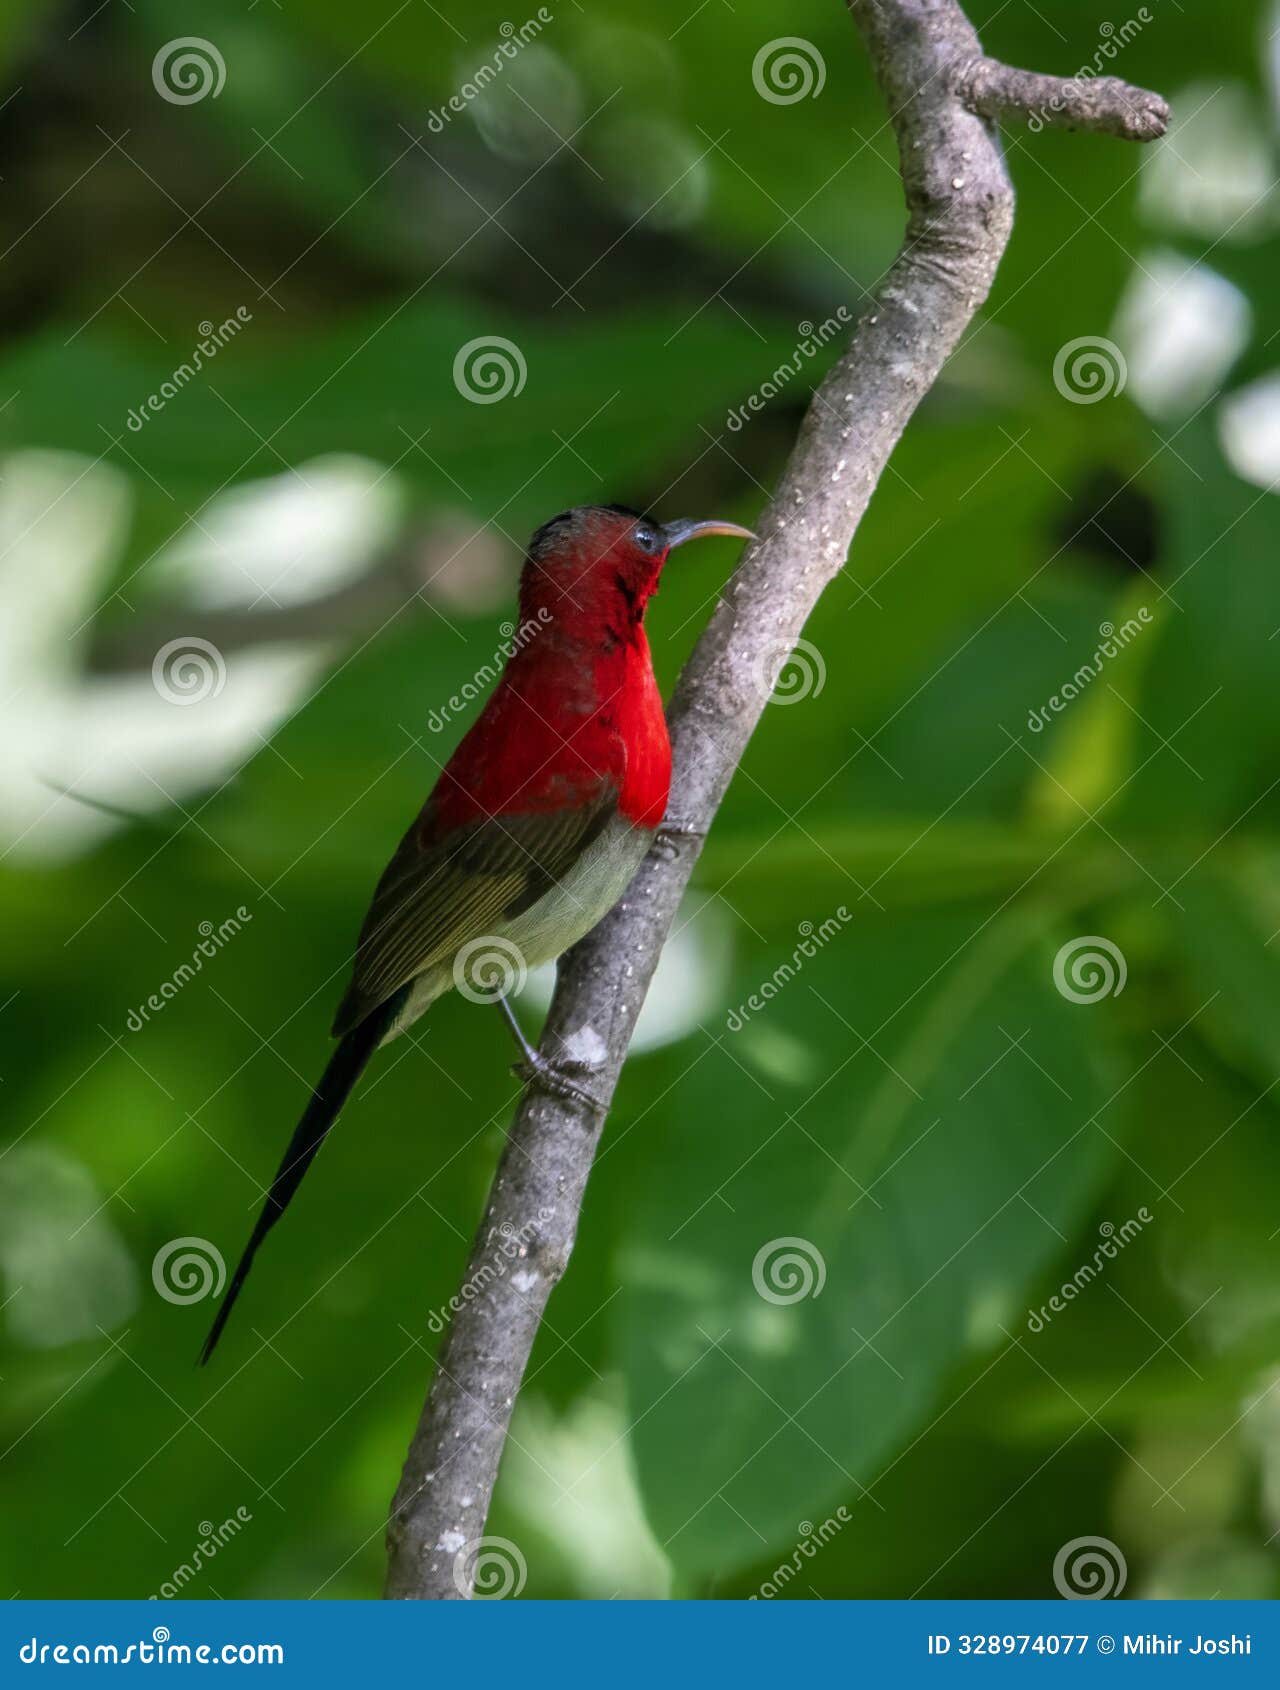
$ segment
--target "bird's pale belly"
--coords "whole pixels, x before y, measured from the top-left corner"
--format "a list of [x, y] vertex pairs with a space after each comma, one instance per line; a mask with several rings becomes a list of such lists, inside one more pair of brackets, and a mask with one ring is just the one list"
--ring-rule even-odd
[[[618, 902], [635, 875], [653, 837], [653, 830], [638, 828], [619, 816], [609, 823], [559, 883], [519, 916], [495, 923], [491, 935], [472, 937], [464, 949], [474, 946], [473, 957], [486, 949], [475, 941], [491, 936], [496, 942], [493, 952], [496, 969], [501, 970], [504, 955], [514, 968], [532, 968], [558, 957], [584, 936]], [[382, 1042], [387, 1042], [413, 1023], [437, 997], [456, 985], [453, 961], [435, 966], [418, 977], [399, 1017]]]
[[497, 927], [497, 932], [520, 950], [527, 966], [533, 967], [556, 958], [587, 933], [619, 900], [636, 873], [653, 837], [651, 830], [640, 829], [617, 817], [609, 823], [560, 883], [509, 924]]

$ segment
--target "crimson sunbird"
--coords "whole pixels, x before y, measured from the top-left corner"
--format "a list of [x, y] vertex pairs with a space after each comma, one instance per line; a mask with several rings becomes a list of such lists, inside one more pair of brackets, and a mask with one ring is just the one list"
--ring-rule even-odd
[[[530, 967], [556, 959], [595, 926], [624, 893], [666, 815], [671, 771], [671, 744], [643, 621], [670, 551], [702, 535], [755, 536], [733, 522], [681, 520], [663, 524], [621, 505], [579, 507], [552, 518], [532, 535], [519, 586], [520, 631], [495, 690], [456, 750], [378, 882], [357, 942], [353, 973], [331, 1030], [339, 1042], [293, 1134], [200, 1356], [209, 1360], [263, 1240], [289, 1204], [373, 1052], [408, 1027], [437, 997], [461, 981], [458, 968], [483, 940]], [[549, 1085], [584, 1095], [529, 1047], [504, 997], [497, 997], [524, 1054], [523, 1073], [538, 1072]]]

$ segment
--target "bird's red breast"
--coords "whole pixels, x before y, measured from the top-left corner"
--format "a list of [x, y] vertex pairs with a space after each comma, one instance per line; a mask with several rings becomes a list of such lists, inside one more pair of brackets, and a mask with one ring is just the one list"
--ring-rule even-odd
[[620, 813], [637, 828], [656, 829], [665, 814], [671, 775], [671, 754], [665, 716], [642, 619], [645, 605], [657, 585], [658, 566], [636, 579], [611, 567], [611, 554], [598, 537], [588, 536], [580, 557], [556, 555], [550, 567], [526, 577], [521, 598], [522, 629], [532, 630], [510, 659], [499, 686], [443, 772], [423, 821], [433, 839], [484, 817], [546, 813], [598, 802], [604, 790], [613, 789]]
[[618, 695], [620, 732], [626, 751], [626, 765], [619, 795], [619, 811], [636, 826], [656, 830], [666, 813], [671, 779], [671, 750], [664, 708], [653, 668], [647, 637], [642, 627], [634, 644], [628, 649], [626, 672]]

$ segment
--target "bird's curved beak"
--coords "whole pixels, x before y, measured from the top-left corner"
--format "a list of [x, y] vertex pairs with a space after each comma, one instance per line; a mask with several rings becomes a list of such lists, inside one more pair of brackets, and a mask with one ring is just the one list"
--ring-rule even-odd
[[685, 519], [679, 519], [664, 525], [663, 531], [666, 538], [668, 551], [696, 538], [714, 536], [726, 536], [752, 540], [757, 537], [751, 530], [730, 522], [714, 520], [697, 521]]

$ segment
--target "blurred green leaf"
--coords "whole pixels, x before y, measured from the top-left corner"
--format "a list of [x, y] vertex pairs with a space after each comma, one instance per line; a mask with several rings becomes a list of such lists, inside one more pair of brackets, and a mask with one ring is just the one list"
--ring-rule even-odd
[[801, 1521], [869, 1482], [930, 1411], [948, 1373], [968, 1349], [998, 1343], [1036, 1269], [1058, 1250], [1110, 1162], [1114, 1147], [1087, 1123], [1108, 1092], [1096, 1021], [1053, 991], [1043, 943], [1019, 921], [986, 925], [968, 916], [858, 923], [830, 942], [763, 1010], [761, 1022], [821, 1051], [822, 1082], [802, 1088], [752, 1073], [753, 1020], [699, 1052], [682, 1083], [683, 1125], [667, 1138], [657, 1180], [637, 1198], [621, 1263], [623, 1339], [642, 1488], [658, 1540], [686, 1572], [726, 1567], [793, 1538]]
[[1280, 932], [1280, 900], [1274, 851], [1235, 853], [1234, 871], [1208, 865], [1189, 875], [1177, 888], [1177, 906], [1170, 909], [1169, 919], [1193, 995], [1198, 1031], [1212, 1035], [1219, 1049], [1266, 1086], [1272, 1084], [1280, 1067], [1280, 1026], [1276, 1012], [1280, 999], [1280, 957], [1272, 946]]
[[[267, 356], [259, 343], [261, 306], [230, 334], [201, 370], [173, 379], [178, 365], [193, 358], [200, 331], [172, 354], [87, 333], [69, 341], [58, 330], [26, 344], [0, 364], [0, 380], [19, 391], [5, 418], [11, 435], [28, 445], [56, 447], [134, 467], [174, 497], [201, 493], [331, 452], [358, 452], [392, 466], [433, 502], [492, 511], [495, 527], [514, 526], [520, 543], [537, 520], [596, 491], [604, 495], [648, 475], [687, 433], [692, 418], [722, 410], [737, 392], [746, 330], [708, 319], [691, 344], [670, 341], [686, 313], [663, 309], [622, 322], [553, 327], [462, 307], [437, 293], [429, 303], [416, 297]], [[462, 390], [493, 395], [500, 383], [509, 395], [498, 403], [468, 399]], [[477, 345], [455, 381], [455, 359], [474, 341]]]
[[1169, 488], [1171, 550], [1165, 610], [1157, 644], [1147, 663], [1139, 704], [1139, 766], [1124, 795], [1124, 811], [1150, 827], [1158, 823], [1175, 826], [1203, 820], [1215, 838], [1248, 818], [1254, 827], [1274, 817], [1279, 809], [1280, 720], [1274, 706], [1280, 687], [1280, 581], [1274, 565], [1280, 538], [1280, 500], [1233, 477], [1202, 419], [1179, 433], [1176, 450], [1161, 461]]

